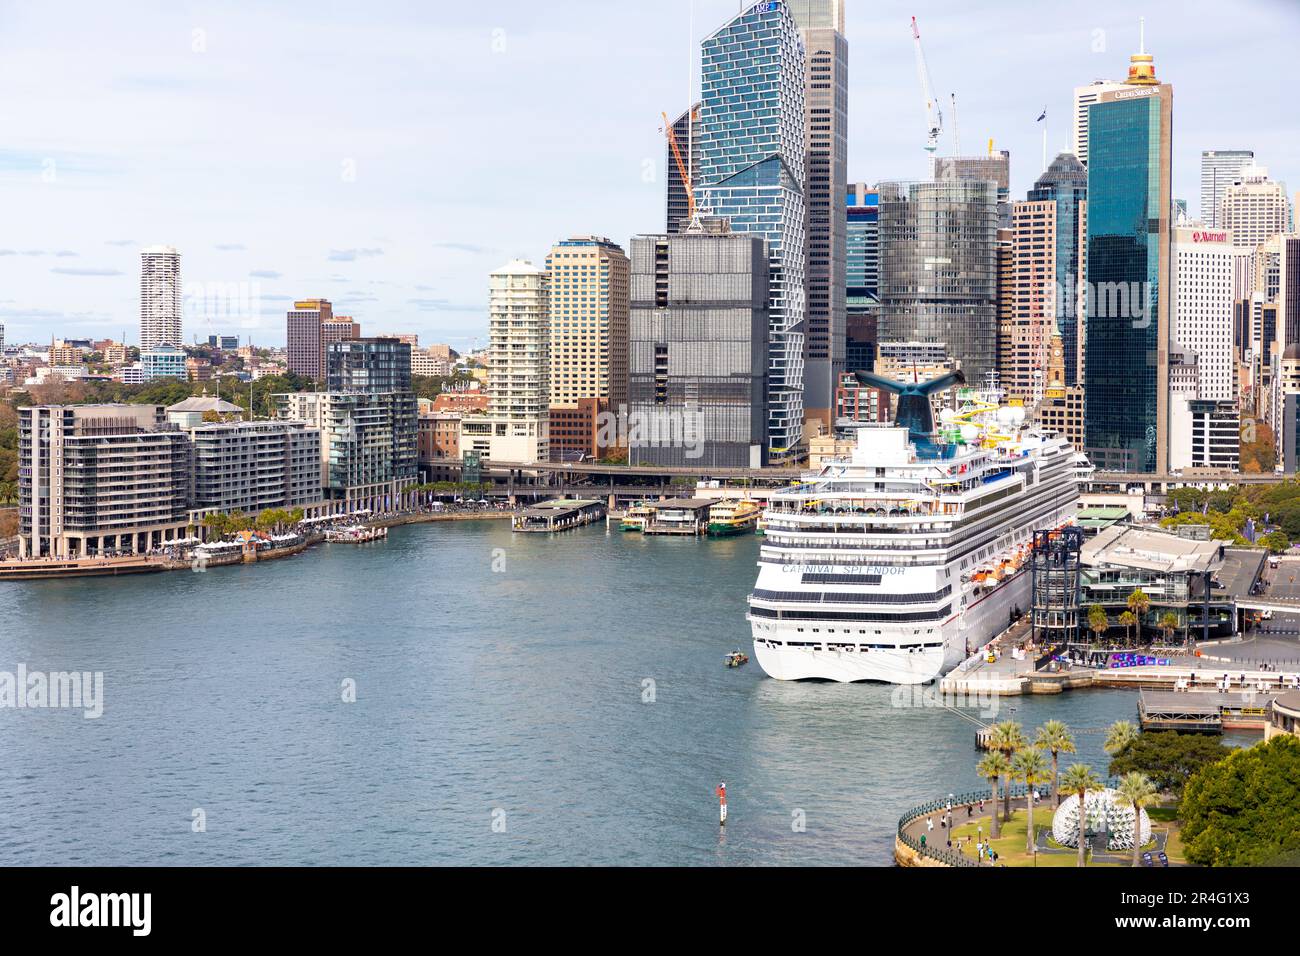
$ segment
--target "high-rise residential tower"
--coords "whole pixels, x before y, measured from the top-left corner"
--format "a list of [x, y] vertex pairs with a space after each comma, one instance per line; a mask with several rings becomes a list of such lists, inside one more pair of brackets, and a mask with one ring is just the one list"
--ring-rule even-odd
[[140, 349], [153, 349], [163, 345], [178, 347], [183, 346], [182, 329], [182, 294], [180, 253], [172, 246], [156, 245], [144, 248], [141, 253]]
[[1269, 179], [1267, 167], [1251, 166], [1242, 168], [1235, 181], [1224, 189], [1219, 228], [1231, 231], [1235, 245], [1242, 248], [1255, 248], [1275, 236], [1289, 231], [1290, 219], [1290, 206], [1284, 183]]
[[1203, 150], [1201, 156], [1200, 189], [1200, 218], [1211, 230], [1221, 226], [1222, 203], [1227, 187], [1240, 180], [1241, 173], [1247, 167], [1254, 166], [1254, 153], [1250, 150]]
[[745, 9], [703, 41], [700, 128], [700, 178], [696, 185], [697, 206], [706, 214], [729, 218], [732, 231], [766, 238], [771, 262], [767, 386], [769, 456], [781, 461], [798, 453], [804, 433], [804, 336], [806, 327], [805, 54], [798, 27], [785, 0], [764, 0]]
[[614, 409], [626, 404], [629, 289], [629, 261], [622, 248], [609, 239], [595, 236], [578, 236], [556, 243], [546, 259], [550, 292], [549, 399], [552, 406], [574, 407], [583, 398], [597, 398]]
[[805, 334], [804, 402], [806, 419], [819, 421], [828, 431], [833, 421], [835, 389], [845, 366], [846, 330], [846, 227], [840, 204], [847, 188], [848, 87], [848, 46], [844, 34], [845, 0], [789, 0], [789, 6], [801, 34], [805, 52], [805, 204], [807, 212], [806, 258], [807, 282], [807, 330]]
[[1133, 56], [1124, 88], [1102, 92], [1089, 108], [1088, 128], [1089, 150], [1086, 224], [1087, 315], [1085, 373], [1086, 450], [1093, 464], [1103, 470], [1159, 474], [1167, 470], [1169, 393], [1171, 156], [1172, 86], [1157, 81], [1152, 57], [1143, 50]]
[[879, 343], [927, 343], [944, 346], [948, 357], [959, 362], [969, 382], [982, 383], [986, 374], [996, 368], [998, 356], [997, 271], [998, 217], [998, 187], [993, 180], [949, 180], [937, 182], [887, 183], [879, 184], [880, 276]]

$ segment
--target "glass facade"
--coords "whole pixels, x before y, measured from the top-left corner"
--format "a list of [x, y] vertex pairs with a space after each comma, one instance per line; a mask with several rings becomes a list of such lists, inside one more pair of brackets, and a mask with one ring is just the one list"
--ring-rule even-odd
[[951, 180], [942, 182], [886, 183], [879, 184], [880, 290], [879, 342], [921, 342], [945, 345], [949, 357], [959, 361], [968, 381], [979, 382], [996, 367], [998, 339], [997, 287], [998, 189], [996, 182]]
[[1087, 328], [1085, 348], [1085, 411], [1086, 451], [1099, 470], [1159, 473], [1166, 453], [1168, 322], [1162, 281], [1169, 267], [1169, 86], [1157, 86], [1110, 92], [1089, 108], [1089, 161], [1087, 192]]
[[770, 326], [767, 377], [768, 441], [771, 455], [781, 458], [801, 444], [804, 415], [804, 325], [806, 317], [805, 96], [805, 53], [797, 26], [783, 0], [766, 0], [747, 9], [703, 41], [697, 204], [703, 214], [729, 218], [733, 232], [755, 234], [767, 240], [770, 259]]
[[879, 194], [864, 184], [854, 184], [847, 189], [846, 204], [846, 371], [871, 371], [874, 367], [879, 307], [880, 234], [879, 229]]
[[1079, 384], [1078, 366], [1080, 235], [1081, 204], [1087, 196], [1087, 170], [1072, 153], [1060, 153], [1027, 194], [1027, 201], [1055, 201], [1055, 243], [1056, 323], [1064, 346], [1065, 384], [1070, 387]]

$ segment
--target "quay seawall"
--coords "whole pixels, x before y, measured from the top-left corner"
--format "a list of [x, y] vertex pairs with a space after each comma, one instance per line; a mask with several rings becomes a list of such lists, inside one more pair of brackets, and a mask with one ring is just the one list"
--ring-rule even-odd
[[499, 511], [493, 510], [482, 512], [460, 512], [448, 514], [433, 512], [391, 516], [363, 522], [370, 527], [395, 527], [405, 525], [445, 521], [470, 521], [500, 519], [511, 519], [517, 512], [513, 510]]

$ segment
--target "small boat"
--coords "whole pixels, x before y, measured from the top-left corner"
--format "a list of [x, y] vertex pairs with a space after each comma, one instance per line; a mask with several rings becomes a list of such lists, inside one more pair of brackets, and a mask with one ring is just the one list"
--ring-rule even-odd
[[741, 666], [749, 662], [749, 656], [738, 650], [727, 654], [724, 658], [725, 666], [732, 668]]

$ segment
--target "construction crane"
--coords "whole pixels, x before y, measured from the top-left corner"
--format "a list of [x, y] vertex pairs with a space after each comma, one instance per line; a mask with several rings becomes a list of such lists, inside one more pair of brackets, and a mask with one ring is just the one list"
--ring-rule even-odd
[[[669, 144], [686, 192], [688, 203], [688, 222], [694, 223], [696, 216], [696, 205], [690, 172], [684, 160], [672, 126], [665, 111], [662, 115]], [[688, 113], [688, 126], [692, 125], [696, 119], [694, 106]]]
[[916, 18], [912, 16], [912, 31], [914, 42], [918, 74], [922, 87], [928, 133], [925, 149], [933, 158], [938, 146], [938, 140], [943, 128], [942, 112], [934, 98], [929, 72], [925, 59]]
[[959, 130], [959, 123], [956, 94], [952, 92], [951, 97], [954, 152], [954, 156], [961, 156]]

